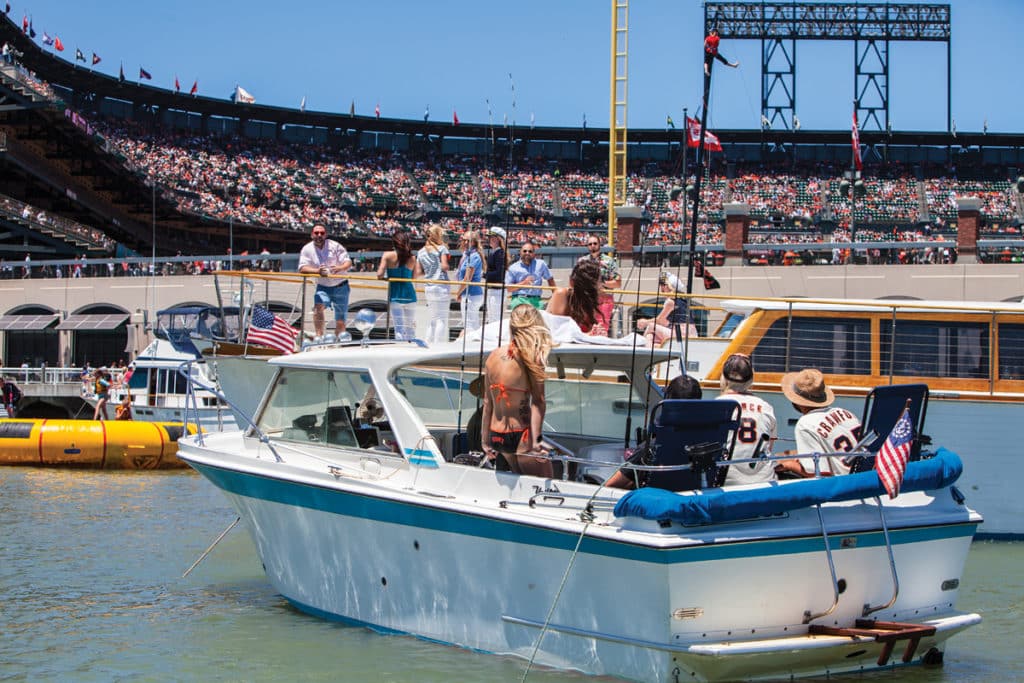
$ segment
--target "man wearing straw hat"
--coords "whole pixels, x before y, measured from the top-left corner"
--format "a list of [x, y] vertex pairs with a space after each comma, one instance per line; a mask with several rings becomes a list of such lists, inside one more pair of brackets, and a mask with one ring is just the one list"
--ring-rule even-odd
[[[783, 375], [781, 383], [782, 392], [801, 415], [795, 427], [796, 454], [822, 454], [818, 461], [820, 473], [825, 476], [848, 474], [851, 468], [844, 458], [834, 454], [852, 451], [860, 439], [861, 421], [847, 409], [832, 406], [835, 399], [833, 391], [825, 385], [823, 374], [818, 369], [804, 369]], [[776, 469], [780, 474], [784, 472], [801, 477], [815, 476], [815, 458], [804, 457], [780, 462]]]

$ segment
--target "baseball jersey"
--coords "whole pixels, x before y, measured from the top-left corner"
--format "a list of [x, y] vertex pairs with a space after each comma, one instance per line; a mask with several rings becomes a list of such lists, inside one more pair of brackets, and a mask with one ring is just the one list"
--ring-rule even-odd
[[[860, 440], [861, 428], [860, 420], [848, 410], [833, 406], [812, 411], [800, 417], [794, 429], [797, 452], [801, 454], [819, 453], [824, 455], [851, 451]], [[819, 459], [820, 471], [836, 474], [849, 474], [850, 466], [843, 462], [843, 458], [838, 456], [830, 456]], [[798, 459], [807, 473], [814, 473], [814, 459], [803, 457]]]
[[[751, 394], [730, 393], [717, 396], [718, 400], [733, 400], [741, 405], [740, 425], [732, 455], [732, 460], [753, 458], [764, 434], [768, 436], [769, 441], [761, 449], [761, 454], [767, 456], [771, 454], [771, 441], [777, 437], [777, 423], [772, 406], [762, 398]], [[766, 459], [762, 462], [734, 464], [729, 466], [724, 486], [756, 483], [775, 479], [774, 462]]]

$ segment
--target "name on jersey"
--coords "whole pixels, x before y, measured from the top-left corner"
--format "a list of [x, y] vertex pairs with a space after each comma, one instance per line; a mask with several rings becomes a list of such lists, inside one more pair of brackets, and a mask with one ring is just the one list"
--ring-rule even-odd
[[847, 410], [840, 408], [835, 408], [821, 417], [816, 429], [818, 435], [824, 439], [827, 439], [831, 432], [837, 427], [841, 425], [845, 422], [858, 420], [855, 416]]

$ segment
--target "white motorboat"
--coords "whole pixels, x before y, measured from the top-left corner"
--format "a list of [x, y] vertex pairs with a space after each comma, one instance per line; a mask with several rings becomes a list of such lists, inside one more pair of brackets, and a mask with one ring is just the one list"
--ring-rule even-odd
[[728, 401], [662, 402], [650, 366], [672, 360], [668, 350], [564, 343], [550, 353], [545, 437], [562, 459], [559, 478], [548, 479], [479, 468], [465, 451], [463, 426], [477, 405], [468, 388], [482, 364], [457, 343], [427, 349], [409, 342], [308, 351], [267, 361], [276, 371], [248, 431], [196, 435], [181, 441], [178, 455], [223, 491], [247, 526], [271, 584], [297, 608], [312, 614], [489, 653], [518, 655], [538, 664], [641, 681], [764, 679], [869, 670], [937, 660], [947, 638], [981, 620], [955, 608], [965, 560], [981, 516], [967, 507], [955, 486], [960, 460], [947, 450], [911, 463], [899, 497], [885, 498], [875, 471], [827, 479], [771, 482], [732, 488], [613, 490], [592, 483], [601, 460], [620, 464], [626, 447], [635, 445], [634, 428], [648, 424], [660, 451], [651, 478], [681, 461], [692, 481], [699, 462], [671, 443], [682, 432], [671, 423]]

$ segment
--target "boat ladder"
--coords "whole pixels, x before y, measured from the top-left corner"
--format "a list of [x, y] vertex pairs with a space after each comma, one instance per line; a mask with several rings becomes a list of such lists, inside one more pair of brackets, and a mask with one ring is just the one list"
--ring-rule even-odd
[[931, 636], [936, 633], [936, 627], [912, 623], [879, 621], [868, 619], [857, 619], [853, 628], [840, 627], [812, 624], [809, 628], [809, 634], [817, 635], [848, 636], [855, 639], [865, 637], [871, 637], [877, 642], [883, 643], [883, 647], [877, 661], [879, 667], [887, 664], [897, 641], [907, 640], [901, 660], [905, 664], [911, 661], [922, 637]]

